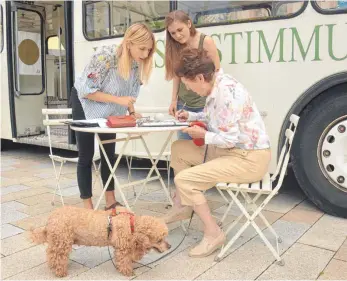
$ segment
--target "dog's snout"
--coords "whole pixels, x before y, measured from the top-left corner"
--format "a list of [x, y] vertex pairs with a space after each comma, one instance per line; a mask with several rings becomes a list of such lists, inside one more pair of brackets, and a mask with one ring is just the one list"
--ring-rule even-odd
[[170, 243], [169, 245], [168, 243], [168, 249], [172, 248], [171, 247]]

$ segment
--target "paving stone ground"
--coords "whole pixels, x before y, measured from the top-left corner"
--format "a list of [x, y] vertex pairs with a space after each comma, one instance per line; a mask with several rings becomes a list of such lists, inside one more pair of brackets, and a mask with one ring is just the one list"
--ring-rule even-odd
[[[196, 216], [193, 220], [188, 234], [184, 239], [184, 233], [178, 223], [170, 225], [169, 241], [176, 250], [159, 261], [160, 254], [151, 253], [135, 265], [135, 275], [128, 279], [118, 273], [114, 267], [107, 247], [82, 247], [74, 246], [70, 256], [68, 276], [63, 279], [82, 280], [144, 279], [148, 280], [171, 279], [209, 280], [262, 279], [280, 280], [284, 279], [329, 280], [347, 280], [347, 220], [327, 215], [319, 210], [307, 200], [293, 179], [288, 178], [279, 194], [270, 203], [263, 212], [278, 234], [282, 237], [283, 243], [279, 244], [280, 253], [285, 262], [285, 266], [279, 266], [270, 252], [252, 227], [249, 227], [219, 263], [214, 263], [214, 257], [218, 252], [206, 258], [189, 258], [188, 253], [189, 249], [201, 240], [202, 234], [202, 223]], [[47, 150], [26, 146], [19, 146], [14, 149], [1, 152], [1, 280], [58, 280], [48, 268], [45, 255], [46, 245], [35, 245], [28, 239], [29, 229], [44, 226], [50, 213], [61, 205], [58, 195], [54, 206], [51, 202], [55, 187], [55, 179]], [[164, 194], [158, 181], [149, 184], [145, 193], [139, 200], [134, 208], [134, 212], [155, 216], [160, 216], [167, 212]], [[62, 192], [65, 204], [82, 206], [76, 179], [76, 165], [70, 164], [64, 167], [61, 180]], [[214, 189], [206, 193], [214, 216], [221, 217], [226, 207], [223, 200]], [[228, 227], [241, 212], [234, 205], [222, 227]], [[127, 168], [123, 163], [117, 172], [120, 182], [127, 182]], [[257, 219], [256, 223], [263, 229], [270, 242], [274, 242], [264, 223]], [[135, 180], [144, 178], [146, 171], [134, 170], [132, 175]], [[131, 203], [134, 198], [134, 193], [131, 188], [124, 193]], [[96, 182], [94, 189], [94, 203], [96, 201], [101, 189]], [[233, 230], [228, 236], [235, 234], [237, 230]], [[236, 226], [242, 226], [243, 219]], [[138, 165], [146, 165], [141, 160]]]

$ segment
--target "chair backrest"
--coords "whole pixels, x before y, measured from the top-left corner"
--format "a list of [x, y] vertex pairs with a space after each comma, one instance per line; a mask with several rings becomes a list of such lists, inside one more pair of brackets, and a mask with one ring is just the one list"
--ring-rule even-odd
[[[42, 109], [42, 113], [45, 117], [43, 121], [44, 126], [48, 127], [47, 128], [47, 132], [49, 145], [50, 151], [50, 155], [53, 155], [52, 147], [51, 132], [50, 127], [53, 126], [68, 126], [62, 122], [67, 121], [72, 121], [72, 119], [62, 118], [57, 120], [56, 116], [71, 115], [72, 113], [72, 109], [70, 108], [65, 108], [47, 109], [43, 108], [45, 109]], [[55, 118], [52, 118], [50, 117], [54, 116]]]
[[277, 177], [279, 174], [279, 178], [276, 186], [274, 190], [277, 191], [281, 187], [289, 161], [290, 157], [290, 153], [294, 137], [298, 124], [300, 117], [294, 114], [293, 113], [290, 117], [290, 124], [288, 129], [286, 129], [285, 136], [285, 141], [281, 151], [277, 166], [275, 172], [271, 178], [273, 182]]

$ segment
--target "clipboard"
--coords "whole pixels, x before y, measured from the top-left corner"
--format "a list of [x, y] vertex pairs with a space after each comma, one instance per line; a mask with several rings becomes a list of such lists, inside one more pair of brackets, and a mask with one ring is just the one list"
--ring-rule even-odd
[[71, 126], [80, 127], [101, 127], [100, 124], [100, 122], [104, 121], [106, 119], [92, 119], [90, 120], [78, 120], [64, 121], [63, 123]]

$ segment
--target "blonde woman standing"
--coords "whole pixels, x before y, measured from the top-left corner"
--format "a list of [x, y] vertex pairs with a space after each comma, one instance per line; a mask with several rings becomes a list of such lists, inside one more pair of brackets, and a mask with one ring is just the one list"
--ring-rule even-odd
[[[193, 112], [201, 112], [205, 105], [206, 98], [198, 95], [181, 82], [181, 79], [174, 74], [174, 64], [179, 61], [179, 57], [182, 50], [186, 48], [193, 49], [197, 49], [200, 51], [206, 51], [208, 55], [213, 61], [215, 65], [216, 71], [218, 71], [220, 67], [220, 60], [216, 46], [212, 38], [198, 31], [190, 18], [184, 11], [178, 10], [170, 13], [165, 17], [166, 37], [165, 66], [166, 74], [166, 78], [168, 81], [173, 80], [172, 100], [169, 110], [169, 114], [175, 116], [176, 111], [182, 109], [184, 105], [184, 109]], [[178, 136], [179, 139], [192, 139], [189, 135], [179, 131]]]
[[[82, 73], [76, 80], [71, 93], [72, 114], [74, 120], [78, 120], [100, 118], [106, 118], [109, 116], [129, 114], [139, 118], [139, 116], [135, 111], [134, 104], [138, 96], [141, 84], [145, 83], [149, 80], [152, 69], [152, 59], [156, 48], [154, 36], [152, 32], [146, 25], [137, 23], [131, 26], [126, 30], [123, 41], [118, 48], [114, 45], [110, 46], [105, 46], [96, 51]], [[92, 199], [92, 161], [94, 153], [94, 134], [81, 132], [76, 132], [79, 157], [77, 168], [77, 176], [81, 199], [83, 200], [85, 208], [93, 208]], [[113, 208], [120, 204], [116, 201], [114, 191], [114, 184], [113, 178], [105, 193], [106, 203], [106, 210]], [[103, 155], [101, 155], [101, 175], [104, 185], [109, 177], [110, 171]], [[112, 166], [115, 164], [115, 143], [103, 145]], [[116, 138], [115, 134], [102, 134], [100, 137], [104, 140]]]

